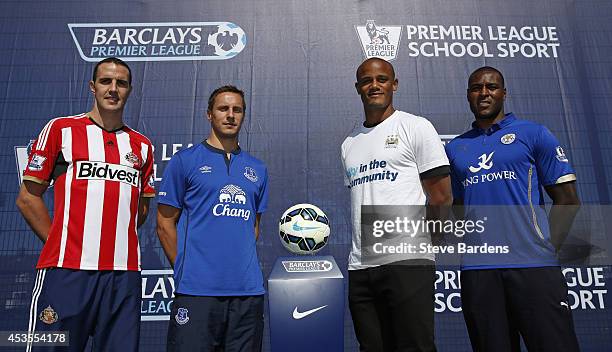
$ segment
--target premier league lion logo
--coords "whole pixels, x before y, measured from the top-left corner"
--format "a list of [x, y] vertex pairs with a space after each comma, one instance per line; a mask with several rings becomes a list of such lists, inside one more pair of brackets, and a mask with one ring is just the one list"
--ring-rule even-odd
[[383, 27], [379, 29], [375, 26], [375, 21], [369, 19], [366, 23], [366, 30], [370, 39], [370, 44], [383, 44], [385, 43], [390, 44], [389, 37], [388, 39], [389, 31]]

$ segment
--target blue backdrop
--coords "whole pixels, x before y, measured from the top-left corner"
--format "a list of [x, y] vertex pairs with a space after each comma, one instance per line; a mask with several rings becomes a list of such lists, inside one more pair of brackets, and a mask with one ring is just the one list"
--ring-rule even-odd
[[[465, 96], [466, 81], [470, 71], [485, 64], [499, 68], [505, 74], [508, 93], [506, 110], [547, 125], [560, 140], [577, 172], [579, 194], [584, 203], [609, 205], [612, 180], [612, 127], [609, 113], [612, 109], [612, 5], [609, 1], [551, 0], [459, 0], [452, 2], [435, 0], [323, 1], [270, 0], [184, 1], [0, 1], [0, 280], [0, 330], [25, 330], [34, 276], [34, 265], [42, 245], [28, 228], [14, 205], [28, 144], [50, 118], [88, 111], [93, 103], [87, 85], [95, 61], [112, 54], [130, 61], [134, 88], [125, 112], [127, 124], [150, 137], [155, 148], [157, 182], [173, 153], [192, 143], [198, 143], [208, 134], [209, 126], [204, 117], [208, 95], [215, 87], [230, 83], [246, 90], [247, 118], [240, 136], [241, 146], [267, 163], [270, 175], [270, 207], [263, 220], [258, 250], [265, 276], [269, 274], [274, 258], [286, 254], [277, 237], [277, 217], [292, 204], [306, 202], [316, 204], [327, 213], [333, 226], [329, 244], [320, 254], [334, 256], [345, 273], [350, 238], [348, 192], [343, 183], [339, 146], [346, 135], [363, 119], [362, 106], [353, 86], [355, 69], [366, 56], [381, 56], [393, 62], [400, 83], [394, 105], [400, 109], [429, 118], [444, 139], [467, 130], [472, 119]], [[586, 351], [604, 351], [612, 344], [612, 318], [607, 291], [611, 276], [606, 249], [611, 247], [604, 226], [597, 227], [597, 220], [606, 219], [606, 207], [583, 222], [603, 242], [597, 263], [585, 259], [566, 270], [581, 347]], [[143, 269], [142, 351], [163, 350], [173, 281], [168, 278], [168, 264], [154, 232], [155, 202], [149, 220], [140, 231]], [[459, 308], [457, 271], [439, 269], [437, 291], [437, 341], [440, 351], [468, 351], [470, 344]], [[345, 350], [357, 350], [348, 311], [345, 320]]]

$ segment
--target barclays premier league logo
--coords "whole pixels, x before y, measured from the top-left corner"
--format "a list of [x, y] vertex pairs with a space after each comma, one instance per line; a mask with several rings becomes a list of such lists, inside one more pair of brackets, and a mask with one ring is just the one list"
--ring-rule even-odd
[[374, 20], [368, 20], [365, 26], [354, 26], [361, 42], [363, 51], [366, 59], [376, 57], [390, 61], [396, 59], [400, 41], [402, 29], [402, 26], [381, 25], [377, 25]]
[[194, 60], [226, 60], [238, 55], [246, 46], [247, 39], [244, 30], [235, 24], [228, 22], [182, 22], [178, 23], [112, 23], [68, 24], [71, 35], [82, 59], [89, 62], [97, 62], [104, 58], [112, 56], [120, 58], [125, 61], [171, 61]]

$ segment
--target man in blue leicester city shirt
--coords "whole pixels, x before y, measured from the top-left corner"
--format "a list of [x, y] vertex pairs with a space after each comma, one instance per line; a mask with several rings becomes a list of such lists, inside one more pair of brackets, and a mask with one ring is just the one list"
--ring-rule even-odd
[[260, 216], [267, 208], [267, 171], [264, 163], [241, 149], [238, 144], [238, 136], [244, 118], [246, 105], [243, 92], [233, 86], [224, 86], [215, 90], [209, 98], [207, 116], [211, 124], [211, 132], [207, 139], [174, 155], [166, 168], [159, 191], [157, 232], [164, 250], [174, 269], [175, 293], [167, 339], [168, 351], [260, 351], [263, 327], [263, 279], [256, 251], [256, 244]]
[[[493, 67], [481, 67], [469, 76], [467, 98], [475, 118], [472, 129], [451, 141], [446, 148], [450, 164], [455, 204], [462, 205], [467, 218], [486, 220], [484, 233], [465, 235], [464, 243], [474, 249], [463, 254], [461, 280], [462, 307], [472, 346], [474, 351], [520, 351], [520, 335], [529, 351], [579, 351], [567, 297], [567, 285], [555, 256], [570, 228], [580, 203], [576, 192], [574, 171], [557, 139], [542, 125], [519, 119], [511, 113], [504, 114], [506, 91], [502, 74]], [[549, 216], [544, 212], [544, 189], [554, 202]]]

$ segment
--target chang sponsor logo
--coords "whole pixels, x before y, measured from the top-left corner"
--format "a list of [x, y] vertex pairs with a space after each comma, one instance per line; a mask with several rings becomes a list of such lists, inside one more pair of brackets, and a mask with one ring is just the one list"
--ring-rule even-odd
[[244, 30], [232, 22], [177, 22], [175, 23], [80, 23], [68, 24], [71, 35], [82, 59], [89, 62], [96, 62], [110, 56], [118, 57], [125, 61], [169, 61], [192, 60], [222, 60], [229, 59], [239, 54], [246, 46], [247, 40]]
[[376, 57], [390, 61], [397, 58], [402, 29], [402, 26], [384, 25], [377, 25], [374, 20], [367, 20], [365, 26], [355, 26], [356, 31], [360, 40], [364, 54], [366, 59]]
[[120, 182], [128, 184], [134, 187], [138, 187], [140, 172], [127, 166], [115, 164], [110, 164], [102, 162], [82, 161], [76, 161], [76, 179], [85, 180], [103, 180]]
[[239, 187], [230, 183], [222, 188], [219, 193], [219, 203], [214, 206], [212, 211], [214, 216], [238, 217], [246, 221], [249, 220], [251, 212], [249, 209], [244, 209], [242, 206], [246, 204], [247, 200], [245, 192]]

